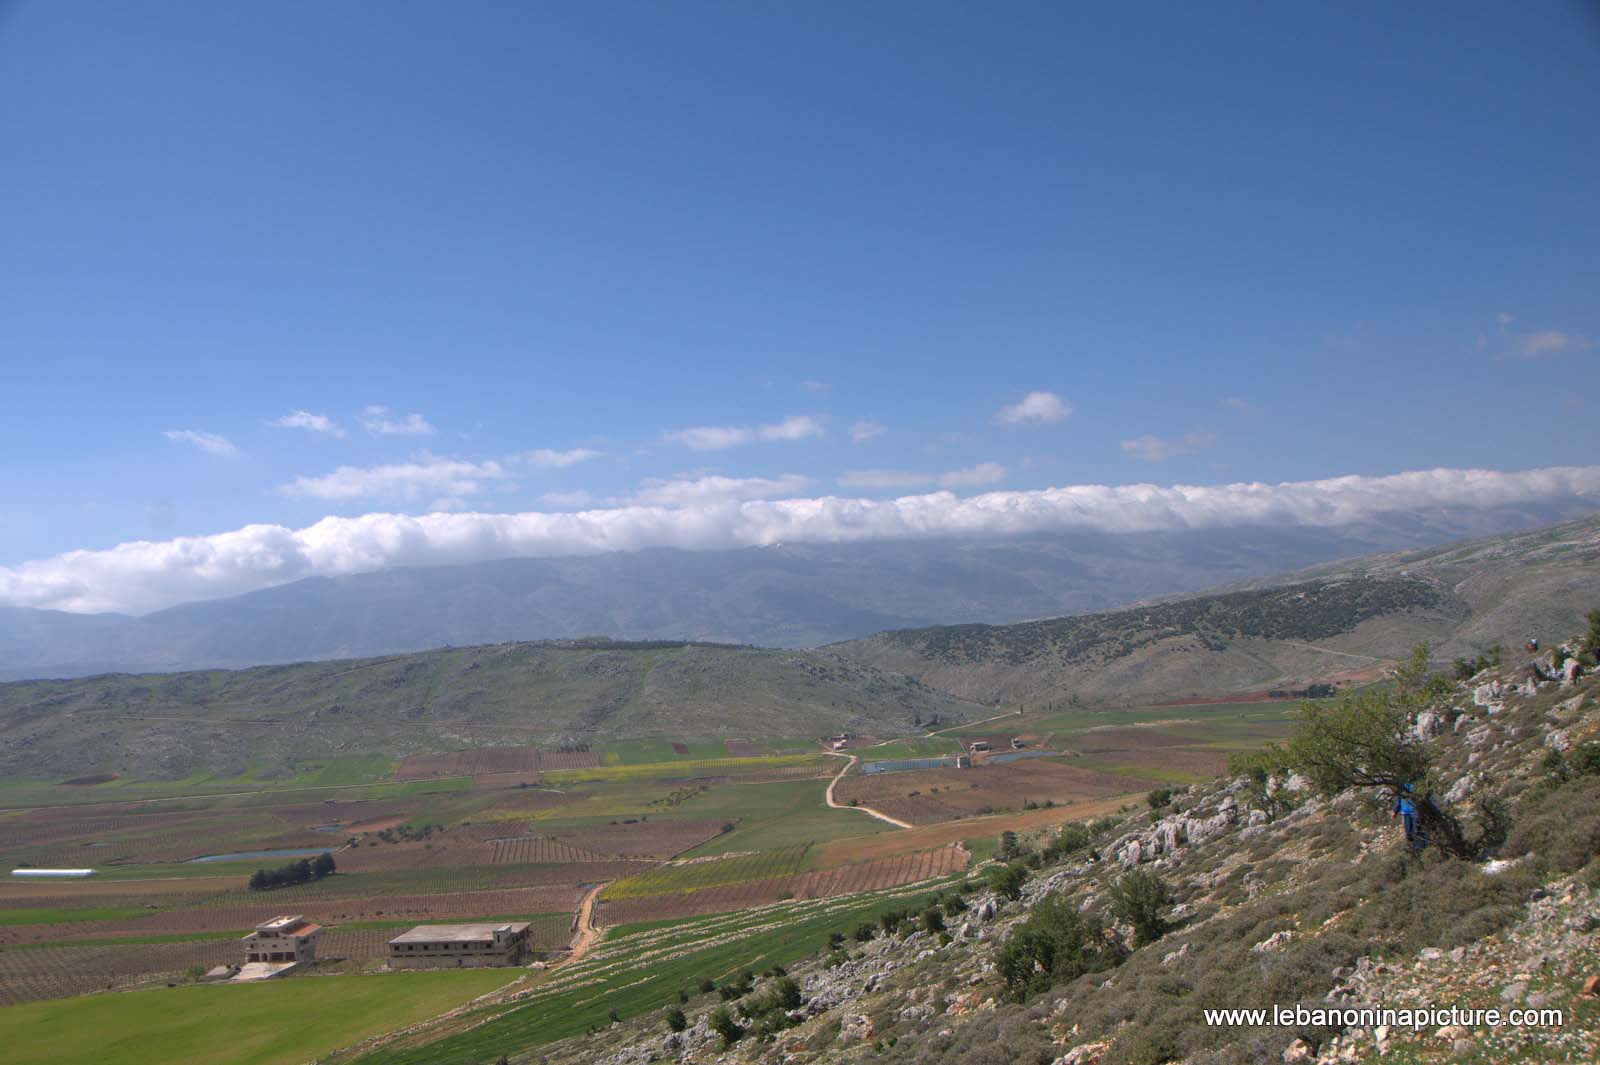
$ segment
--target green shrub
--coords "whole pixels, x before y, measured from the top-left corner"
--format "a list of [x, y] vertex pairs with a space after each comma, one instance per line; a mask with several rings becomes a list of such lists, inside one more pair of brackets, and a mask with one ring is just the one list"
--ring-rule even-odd
[[1171, 895], [1167, 886], [1156, 873], [1143, 870], [1134, 870], [1119, 878], [1109, 891], [1113, 914], [1134, 927], [1136, 946], [1142, 946], [1157, 940], [1168, 931], [1169, 925], [1160, 911], [1171, 904]]
[[1008, 864], [999, 866], [991, 866], [986, 872], [990, 887], [998, 894], [1007, 899], [1014, 901], [1020, 898], [1022, 885], [1026, 881], [1027, 873], [1025, 868], [1016, 864]]
[[1122, 960], [1121, 948], [1106, 939], [1099, 921], [1078, 911], [1069, 898], [1059, 893], [1045, 897], [1034, 906], [1029, 919], [1015, 928], [996, 957], [997, 971], [1005, 982], [1008, 997], [1019, 1002], [1086, 973], [1112, 968]]
[[671, 1032], [681, 1032], [685, 1030], [688, 1024], [686, 1015], [682, 1009], [677, 1007], [673, 1007], [666, 1013], [666, 1023]]
[[1077, 823], [1070, 823], [1063, 826], [1057, 835], [1044, 847], [1043, 856], [1047, 862], [1056, 862], [1066, 857], [1088, 849], [1094, 838], [1086, 827]]
[[1528, 857], [1536, 866], [1557, 874], [1571, 872], [1583, 867], [1600, 851], [1600, 775], [1583, 774], [1557, 786], [1527, 792], [1520, 803], [1500, 853], [1511, 858]]
[[730, 1047], [739, 1041], [745, 1035], [745, 1029], [737, 1023], [731, 1011], [725, 1006], [719, 1006], [711, 1015], [708, 1021], [709, 1028], [721, 1037], [725, 1048]]

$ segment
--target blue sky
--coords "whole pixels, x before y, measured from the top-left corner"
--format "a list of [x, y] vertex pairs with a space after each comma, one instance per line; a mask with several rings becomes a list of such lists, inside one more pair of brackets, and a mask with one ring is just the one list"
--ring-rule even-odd
[[1590, 464], [1600, 445], [1592, 383], [1600, 370], [1599, 17], [1585, 4], [776, 4], [276, 3], [14, 3], [0, 7], [0, 456], [0, 568], [133, 541], [215, 536], [258, 523], [300, 530], [329, 515], [558, 511], [764, 498], [1035, 491], [1054, 486], [1302, 481], [1443, 467], [1506, 470]]

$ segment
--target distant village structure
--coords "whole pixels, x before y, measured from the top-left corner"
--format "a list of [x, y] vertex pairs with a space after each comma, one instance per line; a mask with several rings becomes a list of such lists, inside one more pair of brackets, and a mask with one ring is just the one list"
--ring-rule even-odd
[[393, 969], [419, 969], [512, 966], [522, 964], [527, 957], [529, 922], [499, 924], [420, 925], [389, 941], [389, 966]]
[[243, 938], [247, 963], [309, 963], [315, 961], [316, 948], [322, 926], [308, 921], [301, 915], [277, 916], [256, 926], [255, 930]]

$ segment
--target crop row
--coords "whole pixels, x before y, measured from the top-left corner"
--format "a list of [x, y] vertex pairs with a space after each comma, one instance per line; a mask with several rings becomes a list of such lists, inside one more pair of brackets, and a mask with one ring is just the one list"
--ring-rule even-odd
[[617, 900], [645, 896], [692, 892], [713, 886], [782, 877], [798, 872], [803, 866], [810, 844], [801, 844], [781, 849], [709, 860], [691, 861], [660, 866], [612, 885], [602, 894], [605, 900]]
[[895, 887], [957, 872], [966, 865], [967, 853], [959, 847], [950, 846], [937, 849], [785, 876], [728, 884], [690, 892], [627, 897], [604, 902], [595, 916], [598, 923], [607, 926], [690, 917], [748, 909], [788, 899], [813, 899], [845, 896]]
[[496, 864], [521, 864], [602, 861], [607, 857], [595, 852], [545, 836], [523, 836], [492, 840], [492, 862]]
[[231, 938], [155, 944], [0, 950], [0, 1004], [5, 1005], [127, 987], [158, 980], [176, 980], [194, 966], [210, 967], [241, 961], [239, 941]]

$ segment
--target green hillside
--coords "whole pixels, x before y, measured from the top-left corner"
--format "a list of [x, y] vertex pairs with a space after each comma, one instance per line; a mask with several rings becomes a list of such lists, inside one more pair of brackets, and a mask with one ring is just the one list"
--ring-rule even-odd
[[630, 738], [713, 739], [820, 735], [839, 730], [905, 732], [915, 715], [956, 721], [973, 716], [974, 707], [905, 677], [828, 656], [736, 646], [677, 642], [624, 643], [585, 640], [457, 648], [372, 659], [159, 675], [113, 675], [62, 681], [27, 681], [0, 685], [0, 774], [44, 778], [106, 772], [144, 779], [174, 779], [193, 773], [287, 775], [306, 760], [353, 754], [392, 755], [502, 744], [561, 745]]

